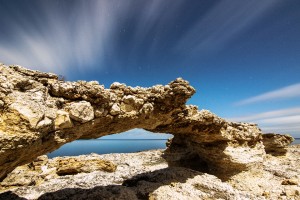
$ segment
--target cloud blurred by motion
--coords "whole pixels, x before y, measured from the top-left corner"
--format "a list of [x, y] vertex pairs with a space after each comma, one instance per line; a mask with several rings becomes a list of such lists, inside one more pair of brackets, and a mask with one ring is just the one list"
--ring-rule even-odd
[[[71, 3], [66, 1], [39, 1], [30, 4], [23, 1], [27, 9], [18, 10], [13, 7], [10, 15], [5, 15], [10, 24], [9, 30], [10, 39], [0, 40], [0, 60], [8, 64], [18, 64], [41, 70], [65, 74], [74, 67], [82, 70], [91, 67], [104, 68], [116, 61], [116, 65], [122, 66], [122, 60], [118, 61], [118, 52], [122, 50], [121, 35], [128, 31], [128, 26], [133, 26], [126, 40], [130, 40], [130, 45], [126, 46], [129, 59], [136, 60], [135, 55], [144, 50], [143, 56], [152, 58], [158, 49], [165, 49], [166, 54], [173, 52], [177, 54], [195, 54], [206, 51], [218, 49], [227, 43], [275, 5], [277, 1], [260, 1], [242, 2], [238, 0], [228, 0], [217, 2], [204, 16], [194, 20], [193, 24], [177, 35], [172, 41], [167, 41], [174, 33], [174, 28], [184, 12], [185, 0], [167, 1], [143, 1], [139, 2], [132, 0], [121, 1], [117, 0], [103, 1], [91, 0], [89, 1], [75, 1]], [[31, 17], [24, 18], [24, 14]], [[150, 43], [148, 38], [152, 38]]]
[[228, 120], [233, 121], [246, 122], [250, 122], [258, 124], [261, 128], [263, 132], [267, 133], [268, 132], [285, 133], [289, 133], [294, 135], [299, 138], [300, 128], [300, 107], [294, 107], [292, 108], [291, 108], [276, 110], [260, 113], [253, 114], [253, 115], [237, 117], [232, 118], [228, 118]]
[[264, 102], [272, 100], [284, 100], [292, 98], [300, 97], [300, 83], [296, 83], [298, 84], [295, 84], [278, 89], [268, 92], [240, 101], [234, 104], [238, 106], [245, 105], [255, 103]]

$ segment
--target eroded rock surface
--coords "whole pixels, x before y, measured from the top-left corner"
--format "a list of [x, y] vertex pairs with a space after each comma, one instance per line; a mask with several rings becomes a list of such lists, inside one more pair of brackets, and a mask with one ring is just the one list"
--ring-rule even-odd
[[71, 82], [58, 80], [58, 75], [30, 70], [17, 66], [10, 66], [0, 65], [0, 96], [1, 106], [0, 113], [1, 117], [0, 126], [0, 181], [17, 166], [33, 161], [36, 157], [54, 150], [66, 143], [79, 139], [89, 139], [122, 132], [135, 128], [142, 128], [153, 132], [170, 133], [174, 135], [174, 139], [170, 143], [164, 156], [171, 166], [184, 166], [192, 161], [195, 169], [200, 168], [210, 173], [219, 175], [230, 174], [249, 169], [262, 167], [262, 163], [265, 153], [260, 129], [254, 124], [228, 122], [212, 113], [206, 110], [200, 110], [195, 106], [185, 105], [186, 101], [195, 93], [195, 89], [186, 81], [179, 78], [164, 86], [158, 85], [148, 88], [132, 87], [116, 82], [111, 85], [110, 89], [106, 89], [96, 81], [83, 81]]
[[110, 161], [94, 156], [68, 157], [60, 157], [52, 159], [48, 159], [48, 158], [45, 154], [44, 156], [40, 156], [30, 163], [16, 168], [0, 183], [0, 191], [19, 187], [28, 186], [36, 186], [41, 185], [50, 180], [58, 179], [67, 175], [74, 175], [82, 173], [89, 173], [97, 171], [101, 171], [109, 173], [112, 173], [116, 171], [117, 165]]
[[231, 177], [227, 182], [235, 188], [235, 189], [243, 191], [248, 191], [248, 193], [259, 195], [267, 199], [273, 200], [274, 199], [281, 199], [296, 200], [300, 199], [300, 145], [292, 145], [286, 147], [286, 154], [279, 156], [274, 156], [271, 154], [267, 154], [263, 163], [263, 169], [253, 169], [239, 173]]
[[[44, 156], [39, 157], [33, 163], [18, 167], [9, 174], [0, 185], [0, 199], [10, 200], [11, 199], [75, 199], [143, 199], [160, 200], [171, 199], [186, 200], [217, 199], [224, 200], [233, 199], [252, 200], [257, 199], [272, 200], [276, 199], [287, 200], [296, 200], [300, 199], [300, 145], [287, 147], [287, 153], [283, 156], [273, 156], [269, 154], [266, 155], [262, 168], [255, 168], [235, 174], [226, 181], [220, 179], [213, 175], [181, 167], [169, 167], [167, 162], [163, 157], [163, 150], [154, 150], [135, 153], [110, 154], [100, 155], [94, 154], [72, 157], [68, 157], [48, 159]], [[77, 174], [69, 175], [58, 175], [57, 172], [60, 160], [75, 160], [79, 163], [82, 163], [97, 160], [102, 161], [108, 160], [118, 167], [114, 171], [110, 172], [95, 168], [95, 164], [86, 165], [86, 171]]]
[[[237, 190], [227, 183], [222, 181], [215, 176], [185, 168], [179, 167], [168, 167], [167, 161], [162, 158], [163, 151], [158, 150], [126, 154], [114, 154], [100, 155], [94, 154], [82, 156], [59, 158], [50, 159], [45, 162], [43, 157], [37, 162], [22, 166], [23, 169], [27, 167], [27, 170], [20, 171], [20, 167], [16, 168], [4, 181], [6, 183], [10, 181], [9, 176], [14, 178], [14, 185], [3, 187], [0, 191], [0, 198], [13, 199], [21, 198], [28, 199], [112, 199], [155, 199], [159, 200], [172, 199], [245, 199], [249, 198], [256, 199], [262, 199], [258, 196]], [[60, 159], [75, 159], [79, 162], [84, 162], [88, 160], [111, 160], [117, 167], [114, 172], [108, 172], [101, 170], [95, 170], [91, 164], [89, 170], [90, 172], [59, 176], [55, 173]], [[31, 180], [40, 180], [38, 181], [32, 181], [30, 185], [23, 181], [24, 177], [29, 177], [29, 173]], [[42, 174], [38, 169], [34, 170], [33, 165], [45, 169]]]
[[287, 148], [294, 140], [294, 138], [289, 135], [285, 135], [270, 133], [266, 134], [263, 134], [263, 145], [264, 143], [266, 153], [268, 153], [274, 155], [283, 155], [287, 152]]

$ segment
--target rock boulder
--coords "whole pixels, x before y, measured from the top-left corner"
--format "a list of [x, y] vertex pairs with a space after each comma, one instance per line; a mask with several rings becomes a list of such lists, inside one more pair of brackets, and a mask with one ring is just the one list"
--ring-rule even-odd
[[287, 152], [287, 148], [294, 140], [294, 138], [289, 135], [285, 134], [285, 135], [270, 133], [269, 133], [261, 135], [263, 136], [263, 145], [264, 143], [266, 153], [274, 155], [283, 155]]

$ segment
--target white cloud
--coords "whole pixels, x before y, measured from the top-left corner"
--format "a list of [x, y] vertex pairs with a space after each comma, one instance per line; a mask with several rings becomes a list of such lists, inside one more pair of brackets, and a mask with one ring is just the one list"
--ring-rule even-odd
[[228, 118], [229, 121], [234, 121], [249, 122], [256, 123], [261, 128], [263, 132], [268, 133], [266, 132], [285, 133], [289, 133], [295, 137], [300, 137], [300, 107], [295, 107], [293, 108], [283, 109], [260, 113], [252, 115], [232, 118]]
[[298, 84], [295, 84], [282, 88], [269, 92], [256, 96], [240, 101], [235, 104], [236, 105], [243, 105], [260, 102], [272, 100], [287, 99], [296, 97], [300, 97], [300, 83], [296, 83]]
[[265, 119], [279, 117], [286, 116], [290, 116], [300, 114], [300, 107], [294, 107], [292, 108], [282, 109], [265, 112], [252, 115], [244, 116], [239, 117], [231, 118], [228, 120], [235, 121], [252, 122]]
[[[11, 22], [9, 27], [13, 37], [10, 41], [1, 41], [0, 50], [0, 61], [6, 64], [17, 64], [44, 71], [52, 71], [56, 73], [63, 73], [75, 67], [82, 71], [92, 67], [104, 68], [107, 60], [108, 59], [121, 65], [115, 57], [118, 56], [118, 40], [120, 36], [120, 31], [125, 30], [128, 25], [125, 19], [134, 16], [135, 21], [131, 47], [127, 50], [135, 57], [138, 50], [151, 31], [155, 30], [157, 32], [166, 24], [172, 21], [172, 17], [179, 11], [182, 1], [170, 4], [166, 1], [146, 1], [142, 3], [131, 0], [122, 1], [116, 0], [111, 0], [105, 1], [99, 0], [91, 1], [76, 1], [71, 5], [61, 1], [54, 1], [54, 3], [40, 4], [38, 9], [35, 6], [31, 12], [21, 13], [17, 13], [9, 18]], [[31, 16], [34, 20], [26, 19]]]
[[111, 43], [113, 40], [112, 36], [113, 28], [116, 24], [119, 15], [118, 9], [113, 2], [107, 1], [93, 1], [85, 2], [81, 1], [72, 4], [71, 8], [63, 10], [63, 2], [46, 4], [38, 10], [34, 10], [26, 13], [27, 17], [34, 17], [34, 21], [24, 19], [24, 13], [19, 13], [10, 17], [11, 22], [10, 31], [13, 36], [10, 41], [2, 41], [0, 48], [0, 60], [6, 64], [18, 64], [32, 68], [47, 71], [52, 71], [58, 73], [63, 73], [67, 70], [77, 66], [81, 70], [86, 70], [87, 67], [92, 66], [94, 62], [97, 62], [97, 67], [102, 68], [106, 53], [110, 50]]
[[300, 134], [296, 134], [298, 133], [300, 133], [300, 125], [295, 124], [297, 125], [281, 126], [266, 126], [262, 127], [262, 131], [266, 133], [270, 132], [283, 133], [287, 133], [294, 132], [295, 134], [292, 134], [296, 136], [294, 137], [300, 137]]
[[265, 124], [280, 124], [278, 125], [282, 124], [286, 125], [293, 124], [300, 124], [300, 115], [295, 115], [293, 116], [288, 116], [273, 118], [258, 120], [258, 123]]
[[[176, 19], [180, 14], [186, 1], [182, 0], [173, 2], [169, 1], [145, 1], [141, 2], [130, 0], [123, 1], [117, 0], [98, 0], [92, 1], [76, 1], [72, 4], [67, 4], [63, 1], [54, 1], [46, 4], [40, 3], [41, 10], [32, 5], [32, 10], [24, 10], [9, 16], [10, 31], [13, 36], [9, 41], [1, 41], [0, 52], [0, 60], [6, 64], [20, 64], [31, 68], [59, 73], [63, 73], [75, 67], [82, 71], [91, 66], [96, 66], [103, 69], [107, 59], [111, 60], [112, 64], [123, 65], [112, 56], [118, 56], [118, 42], [119, 32], [128, 26], [126, 19], [133, 18], [133, 31], [128, 52], [129, 58], [138, 59], [136, 55], [151, 33], [151, 37], [164, 35], [164, 29], [177, 24]], [[273, 8], [279, 1], [261, 1], [257, 0], [244, 2], [239, 0], [225, 0], [217, 3], [203, 18], [199, 18], [193, 27], [188, 29], [174, 44], [174, 50], [189, 54], [188, 49], [192, 49], [194, 53], [201, 49], [205, 51], [218, 48], [228, 42]], [[146, 57], [150, 56], [163, 46], [166, 35], [160, 39], [155, 40], [143, 49]]]

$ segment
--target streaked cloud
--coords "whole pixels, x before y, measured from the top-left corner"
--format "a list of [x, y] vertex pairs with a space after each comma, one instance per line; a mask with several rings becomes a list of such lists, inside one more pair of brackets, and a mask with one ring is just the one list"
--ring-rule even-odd
[[[169, 42], [170, 35], [173, 35], [178, 20], [186, 17], [186, 11], [183, 6], [187, 4], [185, 0], [169, 1], [138, 1], [128, 0], [124, 1], [116, 0], [91, 0], [89, 1], [75, 1], [70, 4], [66, 1], [47, 1], [47, 3], [37, 1], [23, 10], [14, 7], [7, 11], [6, 18], [9, 27], [5, 27], [11, 34], [10, 39], [0, 40], [0, 61], [9, 64], [18, 64], [46, 71], [53, 71], [57, 73], [63, 73], [75, 67], [81, 70], [88, 70], [88, 67], [96, 67], [102, 69], [108, 65], [123, 66], [123, 62], [117, 58], [120, 54], [125, 54], [128, 60], [138, 60], [139, 52], [143, 53], [142, 57], [152, 60], [154, 55], [158, 56], [157, 49], [166, 49], [166, 54], [173, 52], [184, 54], [190, 54], [190, 49], [195, 55], [200, 51], [209, 51], [213, 49], [218, 49], [229, 42], [248, 27], [275, 7], [279, 1], [262, 1], [256, 0], [252, 1], [226, 0], [217, 2], [202, 18], [202, 14], [187, 28]], [[128, 47], [125, 52], [120, 48], [123, 44], [120, 40], [122, 34], [126, 34], [127, 27], [131, 27], [128, 39]]]
[[266, 133], [270, 132], [281, 133], [290, 133], [292, 132], [294, 136], [299, 138], [300, 136], [300, 126], [298, 125], [290, 125], [288, 126], [265, 126], [261, 129]]
[[287, 116], [275, 118], [264, 119], [257, 121], [263, 124], [297, 124], [295, 123], [300, 124], [300, 115], [296, 115], [292, 116]]
[[[10, 27], [11, 36], [9, 41], [1, 41], [0, 50], [0, 60], [8, 64], [18, 64], [37, 69], [48, 71], [63, 72], [67, 69], [75, 67], [85, 69], [85, 70], [96, 62], [99, 68], [103, 67], [103, 62], [106, 55], [110, 49], [110, 43], [114, 39], [111, 34], [119, 16], [118, 7], [115, 1], [91, 1], [87, 2], [81, 1], [77, 1], [67, 9], [66, 8], [63, 1], [53, 1], [46, 4], [40, 3], [37, 8], [33, 6], [31, 12], [24, 10], [28, 13], [19, 12], [9, 16]], [[25, 14], [28, 19], [23, 19]], [[30, 20], [33, 17], [34, 21]]]
[[233, 118], [228, 118], [229, 121], [250, 122], [258, 124], [261, 128], [263, 132], [289, 133], [296, 137], [300, 137], [300, 107], [293, 107], [295, 108], [290, 108], [270, 111], [268, 112], [258, 113], [253, 115], [237, 117]]
[[252, 115], [238, 117], [234, 118], [230, 118], [231, 121], [236, 121], [251, 122], [255, 121], [260, 120], [277, 117], [287, 116], [291, 116], [300, 114], [300, 107], [294, 107], [292, 108], [291, 108], [275, 110], [267, 112], [260, 113]]
[[237, 102], [235, 105], [244, 105], [261, 102], [272, 100], [288, 99], [296, 97], [300, 97], [300, 83], [296, 83], [298, 84], [295, 84], [285, 87], [272, 91], [256, 96]]
[[158, 35], [160, 30], [167, 24], [172, 22], [174, 16], [179, 10], [181, 4], [185, 2], [181, 0], [175, 2], [167, 1], [147, 1], [139, 2], [131, 0], [122, 1], [116, 0], [92, 0], [88, 1], [75, 1], [71, 4], [64, 1], [51, 1], [44, 4], [40, 2], [27, 9], [33, 9], [13, 13], [7, 19], [9, 25], [10, 39], [0, 40], [0, 61], [6, 64], [18, 64], [45, 71], [53, 71], [57, 73], [62, 73], [75, 67], [81, 70], [88, 70], [88, 67], [96, 67], [100, 69], [107, 67], [106, 61], [110, 60], [110, 65], [116, 64], [120, 67], [124, 65], [118, 56], [124, 47], [120, 48], [120, 38], [126, 33], [128, 25], [133, 25], [130, 47], [124, 53], [128, 54], [135, 59], [137, 52], [143, 50], [145, 54], [149, 54], [150, 46], [141, 46], [145, 40], [149, 40], [149, 34]]
[[256, 0], [252, 1], [228, 0], [222, 0], [217, 3], [205, 16], [199, 19], [197, 23], [184, 35], [175, 48], [179, 51], [183, 51], [187, 53], [196, 53], [199, 57], [199, 53], [208, 53], [217, 51], [225, 45], [232, 41], [235, 38], [242, 32], [253, 25], [259, 18], [265, 15], [275, 7], [278, 5], [279, 1], [276, 0], [272, 1], [267, 0], [263, 1]]

